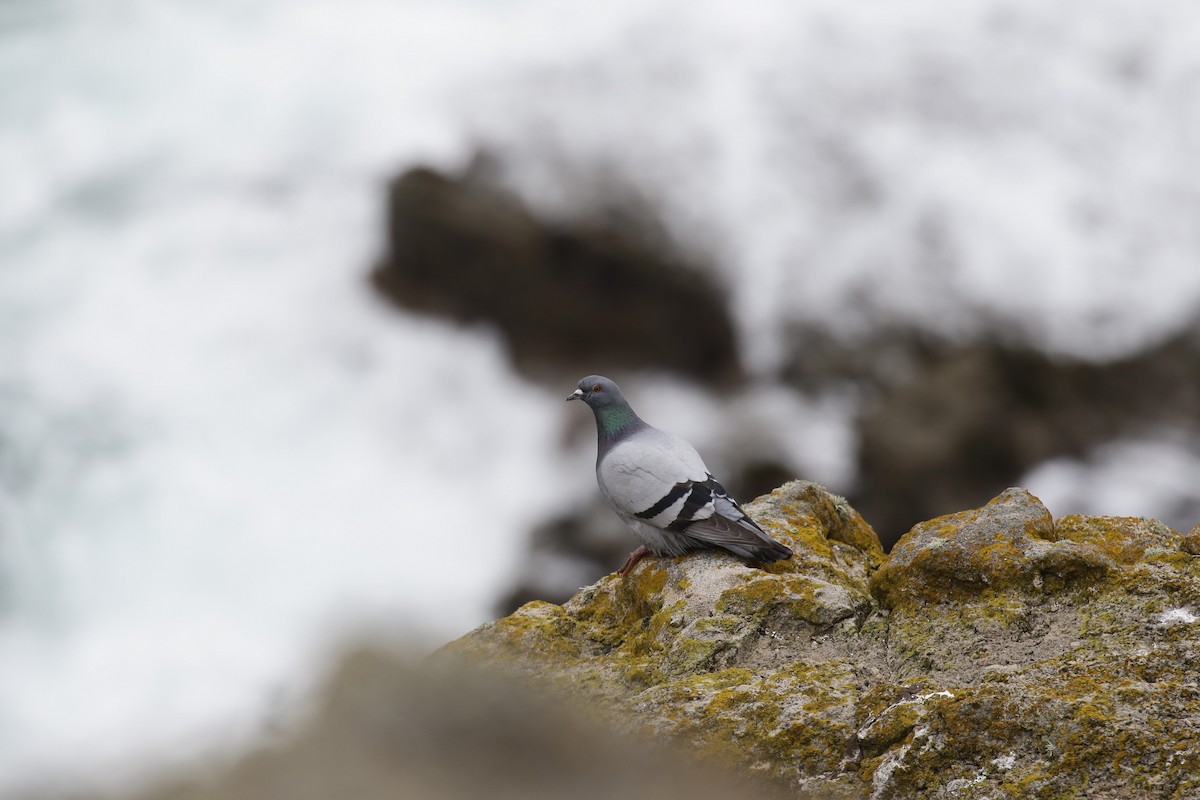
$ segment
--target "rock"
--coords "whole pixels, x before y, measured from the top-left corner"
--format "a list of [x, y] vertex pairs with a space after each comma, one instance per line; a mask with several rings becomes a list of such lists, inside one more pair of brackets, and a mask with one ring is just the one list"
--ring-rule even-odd
[[739, 764], [824, 797], [909, 798], [1182, 797], [1200, 795], [1200, 562], [1193, 554], [1197, 531], [1186, 537], [1151, 519], [1070, 516], [1054, 521], [1039, 501], [1023, 489], [1010, 489], [982, 507], [916, 525], [886, 558], [872, 530], [845, 501], [812, 484], [795, 481], [745, 507], [772, 535], [795, 549], [793, 560], [758, 568], [719, 552], [703, 551], [675, 559], [645, 559], [626, 579], [609, 575], [560, 606], [537, 601], [446, 646], [441, 657], [463, 659], [589, 698], [632, 732], [680, 741], [704, 760]]
[[913, 597], [931, 602], [959, 599], [987, 589], [1002, 591], [1042, 588], [1046, 581], [1065, 583], [1102, 577], [1115, 563], [1100, 549], [1087, 542], [1082, 548], [1072, 541], [1057, 541], [1056, 527], [1049, 513], [1036, 497], [1022, 489], [1009, 489], [982, 508], [941, 517], [915, 526], [893, 549], [886, 564], [874, 575], [873, 590], [887, 608]]
[[[991, 341], [953, 347], [933, 342], [927, 334], [891, 331], [886, 345], [869, 338], [863, 346], [876, 355], [840, 359], [844, 366], [834, 379], [843, 380], [849, 375], [868, 386], [868, 401], [860, 421], [859, 482], [853, 499], [888, 548], [916, 522], [982, 502], [1046, 460], [1058, 457], [1082, 457], [1101, 444], [1156, 424], [1194, 424], [1196, 408], [1200, 407], [1200, 383], [1195, 378], [1200, 349], [1195, 332], [1188, 331], [1148, 351], [1103, 364], [1053, 357], [1038, 351]], [[795, 379], [808, 384], [816, 380], [811, 365]], [[838, 360], [829, 355], [815, 363]]]
[[528, 372], [557, 369], [574, 375], [585, 362], [593, 373], [639, 368], [663, 368], [711, 385], [734, 377], [740, 372], [733, 324], [719, 287], [707, 274], [683, 262], [681, 257], [607, 220], [590, 223], [552, 221], [534, 216], [517, 197], [471, 175], [456, 179], [427, 168], [413, 168], [396, 179], [389, 188], [387, 253], [371, 278], [381, 294], [407, 308], [443, 314], [461, 321], [492, 323], [501, 333], [517, 366]]
[[[918, 791], [959, 781], [976, 796], [1041, 797], [1183, 797], [1200, 791], [1200, 694], [1195, 677], [1200, 658], [1200, 561], [1184, 552], [1184, 536], [1148, 519], [1068, 516], [1052, 524], [1040, 502], [1023, 490], [1009, 490], [983, 508], [919, 524], [898, 542], [888, 562], [874, 576], [871, 587], [887, 613], [888, 659], [900, 677], [922, 676], [934, 690], [948, 692], [930, 701], [909, 745], [885, 757], [904, 786]], [[933, 781], [931, 768], [946, 776]]]
[[784, 383], [807, 393], [816, 394], [851, 385], [875, 399], [908, 383], [954, 349], [955, 345], [921, 328], [909, 325], [882, 323], [865, 331], [833, 333], [828, 327], [794, 320], [786, 326], [790, 347], [780, 367], [778, 377]]
[[344, 797], [359, 800], [473, 800], [484, 797], [502, 800], [604, 800], [608, 798], [722, 800], [749, 792], [756, 797], [781, 800], [785, 795], [767, 782], [701, 766], [664, 746], [631, 741], [562, 697], [533, 692], [497, 675], [411, 664], [379, 651], [363, 650], [348, 655], [326, 689], [319, 712], [285, 740], [266, 747], [213, 774], [175, 780], [142, 793], [143, 800], [283, 800]]
[[1190, 554], [1200, 556], [1200, 524], [1198, 524], [1184, 537], [1183, 549]]
[[[874, 604], [868, 590], [868, 572], [884, 557], [875, 535], [851, 507], [814, 484], [794, 482], [744, 507], [769, 533], [797, 551], [790, 561], [755, 568], [722, 551], [702, 551], [675, 559], [647, 558], [625, 579], [612, 575], [581, 591], [563, 607], [537, 601], [448, 645], [446, 653], [514, 670], [539, 680], [552, 677], [578, 691], [603, 700], [634, 728], [675, 736], [706, 756], [760, 765], [760, 770], [803, 786], [796, 776], [836, 773], [856, 725], [853, 698], [861, 669], [853, 661], [855, 632]], [[858, 781], [836, 778], [819, 783], [822, 792], [843, 783], [852, 790]], [[807, 658], [796, 659], [789, 642], [803, 642]]]

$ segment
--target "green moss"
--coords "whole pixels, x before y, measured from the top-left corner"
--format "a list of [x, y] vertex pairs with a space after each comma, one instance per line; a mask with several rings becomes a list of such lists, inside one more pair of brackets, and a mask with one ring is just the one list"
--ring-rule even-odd
[[730, 668], [705, 675], [688, 677], [672, 683], [662, 698], [675, 724], [672, 732], [686, 736], [691, 748], [703, 757], [727, 763], [768, 763], [777, 775], [794, 774], [794, 769], [826, 771], [836, 768], [852, 730], [848, 725], [818, 716], [795, 719], [784, 716], [784, 707], [797, 689], [789, 676], [760, 677], [745, 668]]
[[790, 501], [779, 506], [783, 516], [783, 529], [794, 544], [821, 558], [828, 558], [831, 554], [830, 544], [821, 526], [809, 511], [809, 505]]
[[794, 580], [787, 583], [780, 579], [763, 579], [729, 589], [722, 593], [717, 600], [714, 608], [718, 613], [735, 614], [754, 619], [761, 619], [770, 611], [782, 604], [792, 602], [796, 596], [792, 591], [797, 588], [811, 600], [812, 596], [811, 582], [803, 580], [802, 584]]
[[1056, 533], [1070, 541], [1093, 548], [1117, 564], [1131, 565], [1148, 557], [1159, 559], [1180, 553], [1184, 537], [1159, 521], [1145, 518], [1068, 515], [1058, 520], [1055, 526]]
[[660, 568], [648, 567], [636, 571], [627, 577], [623, 584], [631, 589], [640, 602], [650, 604], [660, 595], [666, 585], [669, 575], [667, 570]]
[[857, 739], [865, 757], [874, 757], [880, 755], [887, 750], [911, 738], [913, 730], [921, 716], [921, 706], [915, 702], [903, 702], [885, 709]]
[[[732, 614], [760, 623], [772, 614], [780, 614], [786, 619], [802, 621], [818, 627], [829, 626], [853, 614], [853, 609], [846, 608], [840, 603], [831, 605], [822, 599], [823, 583], [803, 575], [787, 575], [774, 578], [758, 580], [728, 589], [719, 596], [715, 606], [717, 613]], [[861, 605], [869, 605], [869, 599], [859, 590]]]
[[1005, 591], [1026, 594], [1056, 594], [1094, 584], [1105, 577], [1112, 563], [1106, 556], [1093, 548], [1085, 548], [1072, 543], [1046, 543], [1024, 550], [1011, 540], [1001, 539], [965, 550], [946, 539], [934, 539], [914, 553], [901, 568], [890, 568], [887, 564], [873, 575], [871, 591], [886, 608], [893, 609], [906, 605], [915, 607], [934, 602], [965, 602], [983, 594]]
[[576, 622], [569, 617], [561, 606], [541, 601], [535, 601], [525, 605], [513, 614], [492, 624], [491, 631], [504, 646], [524, 653], [533, 652], [541, 656], [569, 661], [580, 657], [580, 647], [573, 637]]
[[667, 668], [670, 674], [685, 674], [705, 670], [712, 664], [713, 658], [727, 646], [723, 641], [712, 639], [701, 640], [681, 636], [674, 641], [667, 662]]
[[[939, 742], [940, 752], [953, 752], [955, 762], [986, 766], [998, 752], [1043, 753], [1043, 757], [989, 776], [999, 790], [1009, 797], [1076, 797], [1085, 795], [1089, 785], [1118, 777], [1140, 796], [1168, 796], [1159, 793], [1164, 782], [1178, 787], [1194, 779], [1185, 764], [1189, 755], [1199, 753], [1180, 738], [1178, 728], [1168, 728], [1168, 712], [1157, 710], [1178, 701], [1171, 686], [1153, 687], [1152, 696], [1138, 695], [1132, 682], [1119, 676], [1119, 665], [1106, 669], [1083, 667], [1065, 658], [1044, 666], [1063, 677], [1056, 681], [1031, 681], [1014, 676], [1011, 686], [954, 687], [953, 698], [932, 697], [925, 702], [926, 714], [921, 723]], [[934, 751], [916, 747], [905, 756], [904, 770], [895, 772], [889, 783], [895, 797], [910, 796], [924, 786], [944, 785], [945, 761]], [[877, 736], [880, 742], [904, 732], [902, 725], [890, 729], [892, 736]], [[1168, 729], [1175, 730], [1170, 748], [1162, 747]]]

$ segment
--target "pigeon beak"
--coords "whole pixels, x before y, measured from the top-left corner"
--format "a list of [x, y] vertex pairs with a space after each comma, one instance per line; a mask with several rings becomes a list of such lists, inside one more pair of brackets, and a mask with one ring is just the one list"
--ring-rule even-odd
[[577, 389], [565, 399], [569, 401], [582, 398], [584, 394], [582, 389]]

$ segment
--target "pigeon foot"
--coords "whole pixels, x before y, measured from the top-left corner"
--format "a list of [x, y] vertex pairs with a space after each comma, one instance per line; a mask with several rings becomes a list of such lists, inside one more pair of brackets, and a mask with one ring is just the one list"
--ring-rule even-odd
[[644, 546], [640, 546], [632, 552], [631, 552], [622, 566], [616, 573], [623, 576], [628, 574], [639, 561], [646, 556], [652, 553]]

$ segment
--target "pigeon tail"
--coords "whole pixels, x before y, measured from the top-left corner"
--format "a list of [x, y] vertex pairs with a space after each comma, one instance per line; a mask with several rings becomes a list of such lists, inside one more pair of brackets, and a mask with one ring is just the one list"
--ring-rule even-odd
[[719, 514], [714, 514], [710, 517], [693, 522], [685, 528], [687, 536], [707, 545], [720, 547], [749, 560], [767, 562], [789, 559], [793, 553], [788, 547], [772, 539], [747, 517], [740, 520], [733, 520]]

